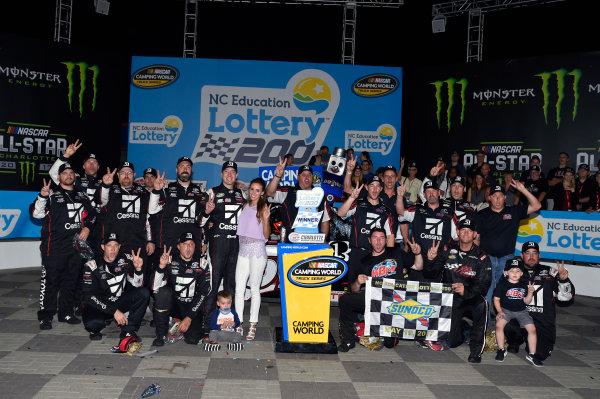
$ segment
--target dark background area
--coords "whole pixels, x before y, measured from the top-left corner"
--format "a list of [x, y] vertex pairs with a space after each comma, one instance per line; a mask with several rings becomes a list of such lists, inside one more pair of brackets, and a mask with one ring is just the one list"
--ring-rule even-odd
[[[274, 4], [247, 4], [199, 2], [197, 54], [199, 58], [247, 59], [304, 62], [339, 63], [341, 58], [343, 8], [338, 6]], [[105, 51], [123, 63], [123, 77], [116, 84], [123, 88], [118, 108], [123, 124], [128, 122], [128, 108], [130, 57], [134, 55], [181, 57], [183, 53], [184, 0], [110, 0], [110, 12], [108, 16], [95, 13], [93, 0], [75, 0], [74, 5], [70, 45]], [[359, 8], [357, 12], [355, 63], [366, 65], [400, 66], [405, 68], [405, 79], [410, 79], [411, 72], [420, 67], [464, 63], [466, 58], [467, 16], [449, 18], [445, 33], [433, 34], [431, 28], [431, 5], [440, 1], [405, 0], [405, 4], [398, 8]], [[485, 17], [483, 53], [483, 61], [600, 50], [600, 44], [596, 39], [596, 18], [588, 1], [570, 0], [487, 13]], [[52, 44], [56, 2], [52, 0], [30, 0], [14, 2], [2, 2], [0, 9], [0, 31], [42, 40]], [[403, 129], [403, 148], [411, 148], [411, 136]], [[417, 94], [404, 91], [405, 106]], [[405, 120], [411, 116], [404, 112]]]

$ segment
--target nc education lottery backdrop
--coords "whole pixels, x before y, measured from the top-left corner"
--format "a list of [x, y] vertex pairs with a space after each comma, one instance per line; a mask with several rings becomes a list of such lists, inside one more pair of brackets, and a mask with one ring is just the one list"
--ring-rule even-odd
[[209, 187], [220, 184], [221, 165], [225, 161], [234, 160], [239, 166], [239, 180], [246, 183], [258, 175], [259, 166], [273, 166], [287, 153], [294, 154], [294, 165], [306, 164], [322, 145], [328, 145], [331, 153], [334, 147], [353, 148], [358, 152], [368, 150], [376, 165], [399, 165], [402, 86], [402, 68], [230, 60], [132, 57], [128, 159], [143, 168], [151, 166], [167, 173], [167, 178], [174, 179], [177, 158], [186, 155], [194, 161], [194, 180], [201, 180]]
[[438, 154], [447, 157], [454, 148], [462, 153], [464, 165], [471, 165], [475, 159], [474, 153], [481, 149], [486, 153], [496, 177], [502, 177], [502, 172], [508, 169], [516, 172], [515, 176], [528, 169], [531, 156], [536, 154], [542, 158], [542, 169], [546, 172], [557, 164], [558, 153], [565, 150], [570, 156], [570, 166], [574, 167], [586, 162], [594, 173], [600, 154], [600, 69], [600, 53], [584, 53], [560, 56], [519, 59], [448, 66], [407, 71], [405, 87], [405, 123], [404, 127], [405, 145], [403, 152], [408, 161], [417, 161], [421, 173], [428, 172]]
[[0, 149], [0, 238], [40, 237], [40, 225], [34, 224], [29, 215], [28, 208], [41, 188], [43, 178], [49, 179], [48, 170], [69, 144], [80, 138], [83, 145], [73, 158], [72, 163], [76, 173], [81, 173], [84, 154], [95, 153], [100, 164], [100, 175], [105, 171], [107, 165], [114, 166], [118, 164], [120, 153], [120, 119], [127, 104], [117, 90], [119, 81], [126, 82], [126, 72], [119, 77], [117, 72], [118, 60], [104, 53], [62, 45], [56, 45], [0, 33]]

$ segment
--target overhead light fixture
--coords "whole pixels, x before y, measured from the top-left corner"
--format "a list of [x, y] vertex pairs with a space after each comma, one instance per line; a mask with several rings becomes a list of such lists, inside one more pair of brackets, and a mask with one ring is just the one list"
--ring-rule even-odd
[[109, 13], [110, 4], [108, 0], [94, 0], [95, 10], [98, 14], [108, 15]]
[[446, 17], [443, 15], [437, 15], [433, 17], [432, 22], [432, 32], [435, 33], [441, 33], [445, 32], [446, 21]]

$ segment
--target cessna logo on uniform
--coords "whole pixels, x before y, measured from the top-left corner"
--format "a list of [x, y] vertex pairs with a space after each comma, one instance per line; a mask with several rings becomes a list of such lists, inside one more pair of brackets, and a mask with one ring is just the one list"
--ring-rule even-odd
[[225, 204], [225, 210], [224, 217], [227, 223], [220, 223], [219, 226], [220, 229], [237, 230], [237, 221], [238, 213], [241, 207], [240, 204], [231, 205]]
[[428, 239], [440, 240], [442, 235], [443, 229], [443, 220], [432, 218], [426, 218], [425, 228], [425, 232], [421, 233], [421, 238]]
[[180, 199], [178, 203], [178, 211], [180, 214], [181, 212], [183, 217], [195, 217], [195, 201], [193, 200]]
[[83, 204], [79, 203], [67, 203], [68, 214], [69, 218], [75, 219], [73, 221], [77, 223], [78, 222], [80, 223], [82, 220]]
[[137, 214], [141, 213], [140, 212], [140, 197], [135, 195], [122, 195], [122, 210], [125, 212]]
[[367, 228], [361, 228], [361, 233], [365, 234], [369, 234], [372, 229], [381, 227], [380, 222], [380, 215], [375, 213], [368, 212], [367, 211], [365, 224], [369, 227]]

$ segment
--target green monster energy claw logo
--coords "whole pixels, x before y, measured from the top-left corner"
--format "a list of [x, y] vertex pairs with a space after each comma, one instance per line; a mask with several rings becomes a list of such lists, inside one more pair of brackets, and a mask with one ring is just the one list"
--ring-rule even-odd
[[83, 103], [85, 91], [87, 87], [86, 83], [87, 79], [87, 70], [92, 71], [92, 76], [91, 81], [93, 90], [92, 111], [95, 110], [97, 94], [97, 80], [99, 73], [99, 67], [95, 65], [91, 66], [84, 62], [72, 63], [74, 62], [62, 62], [67, 68], [68, 94], [69, 108], [72, 113], [73, 111], [73, 104], [74, 84], [73, 73], [76, 66], [79, 70], [79, 77], [80, 87], [78, 97], [79, 113], [81, 118], [82, 116], [84, 107]]
[[451, 125], [451, 121], [452, 109], [454, 105], [454, 99], [455, 85], [460, 85], [461, 105], [460, 124], [462, 125], [464, 118], [466, 101], [465, 97], [466, 93], [466, 88], [468, 83], [467, 79], [463, 78], [459, 80], [453, 78], [449, 78], [443, 81], [437, 81], [429, 83], [435, 86], [435, 97], [437, 106], [436, 113], [438, 128], [441, 128], [442, 100], [442, 89], [445, 83], [447, 88], [448, 102], [446, 110], [446, 123], [448, 131], [450, 133]]
[[574, 101], [572, 115], [572, 120], [576, 118], [579, 99], [579, 92], [578, 87], [582, 74], [580, 69], [574, 69], [569, 72], [566, 69], [562, 68], [551, 72], [544, 72], [534, 75], [540, 77], [542, 80], [542, 89], [544, 102], [543, 107], [544, 116], [546, 125], [548, 124], [548, 110], [550, 101], [549, 98], [549, 81], [552, 76], [556, 76], [557, 94], [557, 98], [555, 106], [556, 112], [556, 118], [557, 130], [559, 129], [561, 122], [561, 109], [562, 103], [565, 97], [565, 77], [568, 75], [573, 76], [573, 91]]
[[35, 178], [35, 169], [36, 163], [31, 161], [19, 161], [20, 171], [20, 178], [23, 183], [27, 185], [31, 183], [32, 183]]

